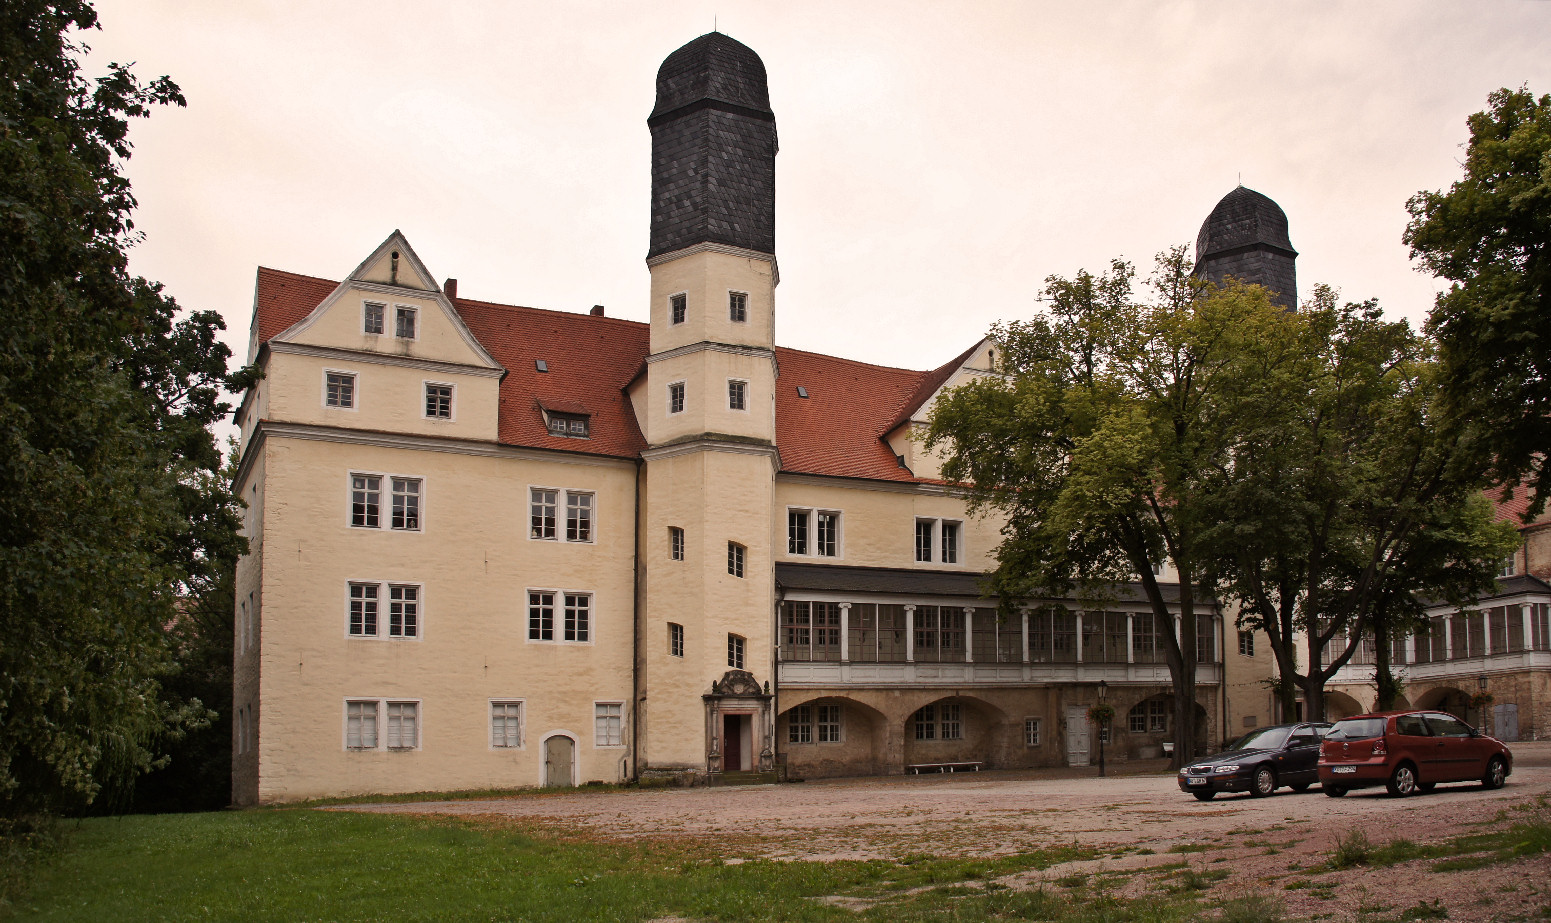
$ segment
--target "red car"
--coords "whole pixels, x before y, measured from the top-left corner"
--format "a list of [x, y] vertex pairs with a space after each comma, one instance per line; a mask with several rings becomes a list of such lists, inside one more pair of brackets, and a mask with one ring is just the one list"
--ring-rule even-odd
[[1501, 788], [1512, 769], [1512, 754], [1502, 742], [1483, 734], [1451, 715], [1432, 711], [1398, 711], [1355, 716], [1337, 721], [1323, 740], [1317, 770], [1322, 789], [1329, 797], [1340, 797], [1352, 789], [1385, 785], [1392, 796], [1402, 797], [1431, 790], [1437, 783], [1477, 780], [1487, 789]]

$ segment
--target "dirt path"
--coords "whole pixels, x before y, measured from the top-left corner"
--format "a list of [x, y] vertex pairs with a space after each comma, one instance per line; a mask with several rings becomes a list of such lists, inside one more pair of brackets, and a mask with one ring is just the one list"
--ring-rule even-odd
[[1535, 919], [1542, 908], [1551, 907], [1551, 855], [1457, 872], [1434, 872], [1429, 862], [1310, 875], [1350, 831], [1363, 831], [1376, 846], [1400, 837], [1422, 845], [1492, 828], [1503, 813], [1551, 796], [1551, 742], [1515, 744], [1516, 772], [1500, 792], [1462, 785], [1442, 786], [1433, 794], [1403, 800], [1388, 798], [1380, 788], [1329, 799], [1317, 789], [1260, 799], [1229, 795], [1201, 804], [1178, 790], [1172, 775], [1123, 775], [1102, 779], [1069, 773], [1008, 773], [831, 781], [741, 788], [551, 793], [500, 800], [353, 806], [351, 810], [469, 815], [522, 820], [596, 838], [693, 838], [720, 845], [729, 861], [758, 857], [815, 860], [897, 858], [914, 854], [946, 856], [998, 855], [1075, 843], [1104, 850], [1111, 858], [1057, 868], [1007, 882], [1028, 885], [1085, 875], [1112, 875], [1121, 893], [1139, 894], [1178, 878], [1182, 861], [1210, 878], [1213, 894], [1277, 893], [1294, 916], [1349, 921], [1386, 906], [1391, 917], [1422, 902], [1441, 901], [1453, 920]]

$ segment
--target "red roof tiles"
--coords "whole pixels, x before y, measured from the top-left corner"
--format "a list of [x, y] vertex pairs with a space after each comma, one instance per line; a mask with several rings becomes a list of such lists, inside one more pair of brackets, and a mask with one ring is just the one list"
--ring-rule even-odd
[[[636, 458], [646, 446], [624, 388], [641, 370], [649, 348], [647, 324], [619, 319], [455, 299], [454, 306], [480, 344], [508, 371], [501, 383], [498, 437], [502, 444]], [[932, 372], [897, 369], [778, 347], [776, 434], [784, 472], [911, 482], [919, 481], [901, 467], [883, 437], [937, 389], [969, 353]], [[260, 344], [305, 318], [337, 286], [336, 282], [261, 267], [258, 271], [256, 306]], [[549, 434], [539, 406], [563, 412], [584, 412], [592, 416], [590, 438], [582, 441]], [[549, 372], [538, 372], [534, 361], [544, 359]], [[798, 397], [798, 385], [807, 389], [809, 398]]]

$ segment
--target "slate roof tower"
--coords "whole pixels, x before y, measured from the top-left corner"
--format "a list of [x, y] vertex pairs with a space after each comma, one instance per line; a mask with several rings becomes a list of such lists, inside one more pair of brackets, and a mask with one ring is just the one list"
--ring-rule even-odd
[[764, 65], [755, 52], [728, 36], [715, 32], [701, 36], [672, 53], [661, 65], [657, 78], [655, 107], [648, 120], [653, 140], [650, 258], [706, 241], [771, 254], [775, 252], [774, 200], [777, 141], [775, 118], [770, 107]]
[[1244, 282], [1262, 285], [1272, 292], [1272, 302], [1290, 310], [1296, 310], [1297, 299], [1295, 263], [1297, 255], [1289, 239], [1287, 217], [1281, 208], [1269, 197], [1240, 185], [1220, 200], [1202, 225], [1196, 243], [1195, 275], [1217, 283], [1230, 276]]
[[656, 105], [648, 121], [654, 143], [649, 268], [651, 273], [650, 350], [645, 366], [641, 580], [644, 598], [638, 625], [637, 762], [643, 772], [771, 771], [774, 764], [774, 555], [776, 447], [776, 355], [774, 347], [774, 294], [777, 281], [774, 233], [776, 131], [763, 64], [751, 48], [713, 31], [669, 54], [658, 72]]

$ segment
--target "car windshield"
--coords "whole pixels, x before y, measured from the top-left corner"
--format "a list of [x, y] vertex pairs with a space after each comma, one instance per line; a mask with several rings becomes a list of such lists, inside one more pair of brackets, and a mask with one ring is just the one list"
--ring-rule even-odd
[[1229, 750], [1269, 749], [1279, 749], [1284, 745], [1290, 733], [1291, 728], [1266, 728], [1247, 733], [1232, 744]]
[[1354, 718], [1337, 721], [1327, 735], [1327, 739], [1369, 739], [1382, 736], [1385, 729], [1386, 719], [1377, 717], [1371, 718]]

